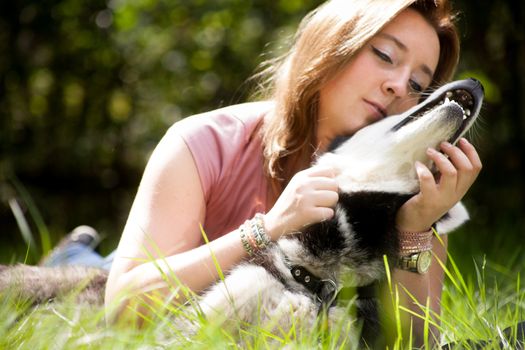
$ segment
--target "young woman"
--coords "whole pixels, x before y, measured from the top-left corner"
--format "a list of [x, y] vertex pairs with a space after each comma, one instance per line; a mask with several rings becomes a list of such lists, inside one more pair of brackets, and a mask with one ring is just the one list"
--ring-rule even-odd
[[[459, 42], [448, 1], [379, 0], [333, 0], [323, 4], [304, 19], [290, 51], [266, 71], [268, 89], [262, 92], [265, 101], [233, 106], [187, 118], [173, 125], [157, 146], [147, 165], [112, 265], [106, 291], [106, 304], [119, 315], [142, 304], [148, 293], [170, 293], [164, 276], [172, 276], [198, 294], [219, 278], [211, 251], [224, 272], [248, 257], [246, 239], [239, 233], [239, 226], [259, 212], [269, 240], [274, 241], [305, 226], [331, 217], [338, 198], [338, 187], [331, 168], [309, 167], [315, 157], [325, 151], [336, 136], [350, 135], [359, 129], [389, 115], [405, 111], [424, 97], [423, 92], [451, 79], [458, 60]], [[463, 138], [456, 147], [443, 142], [440, 150], [428, 149], [428, 157], [434, 161], [442, 176], [436, 180], [428, 168], [417, 168], [421, 191], [402, 206], [397, 216], [397, 227], [400, 231], [424, 234], [440, 217], [464, 196], [482, 167], [476, 150]], [[439, 264], [433, 263], [426, 275], [393, 268], [393, 279], [424, 304], [429, 298], [432, 310], [438, 314], [443, 277]], [[432, 237], [434, 254], [445, 262], [447, 237], [441, 237], [445, 246]], [[422, 324], [414, 317], [416, 334], [422, 335]], [[211, 242], [204, 246], [201, 227]], [[405, 305], [420, 312], [408, 297]]]

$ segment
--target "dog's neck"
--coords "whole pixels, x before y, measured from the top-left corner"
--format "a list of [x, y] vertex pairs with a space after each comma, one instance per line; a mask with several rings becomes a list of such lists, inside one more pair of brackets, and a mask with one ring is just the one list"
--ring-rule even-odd
[[340, 265], [341, 267], [341, 260], [338, 255], [330, 259], [323, 260], [313, 255], [306, 249], [304, 245], [298, 238], [300, 236], [293, 236], [280, 239], [277, 243], [280, 253], [279, 259], [282, 263], [282, 267], [286, 270], [291, 270], [293, 266], [302, 266], [315, 276], [321, 279], [331, 279], [338, 280]]
[[361, 286], [381, 277], [384, 270], [383, 255], [393, 259], [397, 252], [398, 243], [395, 231], [395, 214], [399, 207], [411, 196], [381, 192], [359, 192], [348, 194], [341, 193], [335, 216], [331, 219], [305, 228], [301, 234], [289, 236], [281, 239], [277, 242], [278, 247], [284, 257], [289, 261], [289, 265], [298, 265], [302, 266], [321, 279], [332, 279], [339, 281], [341, 273], [353, 275], [349, 278], [354, 286]]

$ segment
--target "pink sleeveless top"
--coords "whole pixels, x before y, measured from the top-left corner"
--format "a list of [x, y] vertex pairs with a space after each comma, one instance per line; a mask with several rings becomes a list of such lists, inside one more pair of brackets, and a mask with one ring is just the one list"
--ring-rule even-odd
[[265, 115], [271, 108], [272, 104], [268, 102], [256, 102], [231, 106], [205, 113], [188, 117], [173, 125], [171, 129], [182, 137], [192, 154], [198, 171], [206, 203], [206, 215], [203, 227], [210, 241], [237, 228], [246, 220], [251, 218], [258, 212], [266, 212], [267, 181], [264, 175], [261, 137], [259, 132], [259, 128]]

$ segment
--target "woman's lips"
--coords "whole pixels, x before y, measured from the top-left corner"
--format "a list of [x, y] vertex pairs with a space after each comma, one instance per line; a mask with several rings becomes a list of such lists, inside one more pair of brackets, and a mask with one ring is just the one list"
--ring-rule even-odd
[[386, 117], [386, 111], [384, 107], [381, 107], [383, 106], [379, 104], [365, 99], [365, 103], [369, 106], [369, 108], [373, 113], [375, 118], [379, 120], [380, 119], [382, 119]]

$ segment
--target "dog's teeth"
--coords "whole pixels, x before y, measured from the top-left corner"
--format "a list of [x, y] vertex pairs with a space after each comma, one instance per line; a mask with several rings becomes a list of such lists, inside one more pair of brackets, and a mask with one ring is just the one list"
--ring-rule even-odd
[[465, 115], [468, 116], [472, 115], [471, 114], [471, 111], [468, 109], [465, 110]]
[[453, 93], [450, 91], [449, 90], [446, 94], [447, 99], [453, 96]]
[[467, 119], [467, 115], [464, 114], [463, 116], [463, 120], [466, 120]]

